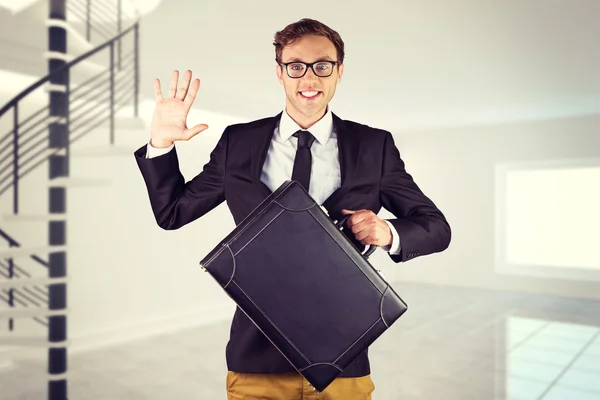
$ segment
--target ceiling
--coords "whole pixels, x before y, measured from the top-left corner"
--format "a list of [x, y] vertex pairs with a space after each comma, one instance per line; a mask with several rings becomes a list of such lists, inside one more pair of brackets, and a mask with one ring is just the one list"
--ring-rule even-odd
[[343, 118], [390, 130], [396, 133], [440, 127], [498, 123], [596, 114], [600, 114], [600, 0], [509, 0], [496, 2], [480, 0], [363, 0], [304, 2], [265, 0], [205, 0], [201, 1], [177, 0], [154, 0], [141, 21], [141, 89], [144, 96], [153, 98], [153, 79], [158, 76], [167, 86], [172, 69], [191, 69], [203, 82], [195, 107], [249, 119], [259, 118], [279, 113], [284, 105], [284, 93], [276, 78], [272, 41], [274, 32], [305, 16], [320, 20], [339, 32], [346, 44], [345, 74], [332, 102], [332, 110]]

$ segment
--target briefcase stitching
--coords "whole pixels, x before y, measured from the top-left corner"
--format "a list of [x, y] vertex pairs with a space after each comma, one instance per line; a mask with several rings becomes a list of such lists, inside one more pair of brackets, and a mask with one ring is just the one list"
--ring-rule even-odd
[[383, 316], [383, 302], [385, 297], [385, 293], [388, 291], [389, 285], [389, 283], [382, 294], [380, 302], [380, 317], [383, 322], [386, 326], [386, 328], [389, 328], [389, 326], [386, 322]]
[[233, 280], [235, 275], [236, 269], [236, 260], [235, 256], [229, 245], [225, 244], [225, 246], [229, 251], [232, 257], [233, 263], [233, 269], [232, 274], [230, 279], [223, 287], [224, 290]]
[[318, 207], [318, 203], [314, 203], [306, 208], [300, 209], [295, 209], [289, 208], [284, 206], [278, 202], [274, 200], [273, 202], [285, 210], [295, 212], [300, 212], [309, 210], [314, 207]]
[[[301, 372], [295, 365], [277, 345], [273, 341], [263, 330], [259, 325], [254, 322], [254, 321], [243, 308], [239, 307], [239, 305], [228, 292], [225, 292], [236, 304], [238, 307], [248, 318], [265, 337], [280, 353], [300, 375]], [[301, 351], [300, 353], [305, 359], [309, 363], [311, 362], [305, 358]], [[234, 283], [239, 289], [239, 285], [234, 282]]]
[[[257, 311], [261, 313], [281, 335], [288, 343], [291, 346], [303, 357], [306, 362], [310, 364], [311, 362], [306, 356], [306, 355], [297, 348], [277, 326], [262, 310], [253, 300], [250, 296], [248, 296], [244, 290], [235, 282], [234, 283], [238, 288], [255, 307]], [[255, 323], [254, 323], [257, 327], [259, 326]], [[254, 321], [249, 317], [252, 322]]]
[[259, 235], [269, 226], [285, 211], [283, 210], [282, 210], [270, 221], [255, 235], [241, 248], [238, 251], [234, 256], [236, 256], [246, 247]]
[[339, 370], [341, 371], [339, 372], [343, 372], [343, 369], [337, 365], [333, 363], [329, 363], [322, 362], [318, 363], [314, 363], [310, 365], [299, 370], [301, 372], [302, 372], [314, 366], [319, 365], [327, 365], [332, 366]]
[[[240, 230], [240, 232], [229, 240], [229, 243], [233, 242], [236, 238], [244, 232], [251, 224], [251, 222], [255, 220], [267, 211], [269, 209], [263, 209], [253, 217], [245, 227]], [[284, 187], [280, 188], [281, 192], [275, 196], [272, 200], [274, 201], [279, 198], [289, 189], [293, 182], [289, 181], [289, 183]], [[255, 209], [259, 209], [264, 203], [266, 203], [269, 197], [268, 195], [257, 207], [256, 205]], [[251, 215], [250, 213], [246, 218], [239, 223], [238, 226], [242, 226]]]
[[[245, 227], [240, 229], [240, 231], [227, 242], [222, 243], [222, 248], [215, 253], [203, 266], [208, 266], [212, 261], [222, 253], [223, 247], [235, 241], [240, 235], [246, 231], [253, 221], [257, 219], [265, 213], [269, 209], [263, 209], [252, 218]], [[285, 192], [291, 186], [292, 182], [290, 182], [287, 186], [283, 187], [281, 191], [278, 195], [274, 197], [273, 201], [282, 196]], [[268, 199], [270, 197], [266, 197], [255, 209], [259, 209]], [[250, 218], [251, 214], [243, 220], [237, 225], [240, 226], [246, 222]]]
[[334, 362], [335, 363], [342, 357], [357, 343], [372, 329], [373, 329], [381, 319], [380, 317], [379, 319], [372, 324], [359, 338], [342, 353]]

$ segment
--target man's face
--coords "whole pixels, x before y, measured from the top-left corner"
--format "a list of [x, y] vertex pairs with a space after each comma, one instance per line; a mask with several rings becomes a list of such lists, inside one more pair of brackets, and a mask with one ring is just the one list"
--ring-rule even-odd
[[[325, 113], [328, 104], [334, 95], [337, 83], [342, 79], [343, 65], [334, 65], [332, 74], [328, 77], [320, 77], [314, 74], [312, 69], [308, 68], [304, 76], [300, 78], [290, 78], [284, 67], [277, 66], [277, 75], [280, 82], [284, 87], [286, 95], [286, 109], [292, 118], [305, 120], [320, 117]], [[303, 37], [282, 50], [281, 62], [286, 63], [296, 61], [311, 63], [318, 61], [338, 61], [335, 47], [329, 39], [322, 36], [310, 35]]]

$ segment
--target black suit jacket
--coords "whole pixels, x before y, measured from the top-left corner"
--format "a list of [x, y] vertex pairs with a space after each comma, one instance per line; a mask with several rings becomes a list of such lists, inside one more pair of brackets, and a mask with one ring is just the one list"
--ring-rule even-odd
[[[333, 122], [336, 128], [340, 160], [341, 185], [323, 204], [332, 219], [341, 219], [341, 209], [368, 209], [378, 213], [383, 207], [396, 217], [389, 220], [397, 230], [402, 250], [399, 255], [389, 255], [394, 262], [402, 262], [420, 256], [442, 251], [449, 246], [452, 231], [443, 214], [420, 189], [406, 170], [392, 136], [389, 132], [339, 118], [333, 113]], [[135, 152], [136, 160], [145, 182], [154, 216], [159, 226], [168, 230], [176, 229], [199, 218], [226, 200], [237, 225], [272, 192], [260, 179], [262, 169], [274, 131], [282, 113], [275, 116], [246, 123], [231, 125], [225, 129], [202, 171], [187, 183], [179, 170], [176, 148], [165, 155], [146, 159], [146, 144]], [[238, 308], [233, 319], [226, 354], [228, 368], [233, 371], [251, 373], [267, 373], [290, 372], [295, 370], [243, 313]], [[366, 351], [344, 371], [340, 376], [363, 376], [371, 372]], [[349, 232], [345, 234], [361, 249], [365, 249]]]

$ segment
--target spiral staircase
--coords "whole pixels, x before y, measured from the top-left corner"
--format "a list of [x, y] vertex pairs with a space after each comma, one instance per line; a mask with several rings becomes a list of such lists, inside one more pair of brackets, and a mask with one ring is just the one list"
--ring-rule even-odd
[[[0, 369], [9, 367], [11, 360], [2, 356], [2, 350], [33, 348], [47, 350], [47, 399], [68, 399], [68, 376], [67, 353], [69, 346], [67, 330], [68, 303], [67, 299], [68, 261], [67, 225], [68, 221], [67, 198], [71, 190], [111, 184], [110, 180], [89, 177], [84, 163], [76, 161], [99, 155], [109, 164], [111, 155], [131, 157], [130, 147], [119, 147], [116, 139], [121, 127], [143, 129], [143, 122], [138, 118], [139, 92], [139, 15], [132, 15], [124, 5], [125, 0], [40, 0], [48, 2], [46, 25], [48, 37], [48, 48], [40, 62], [47, 62], [47, 75], [22, 90], [0, 109], [0, 243], [0, 279]], [[37, 238], [44, 238], [48, 245], [34, 246]]]

